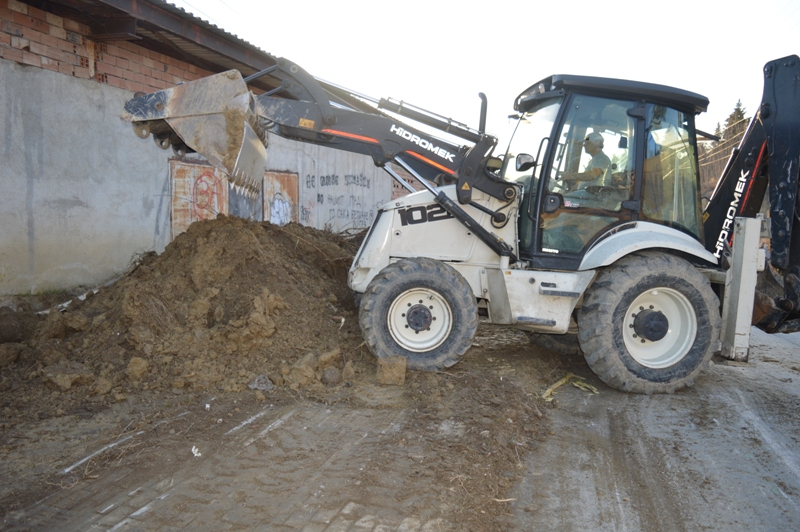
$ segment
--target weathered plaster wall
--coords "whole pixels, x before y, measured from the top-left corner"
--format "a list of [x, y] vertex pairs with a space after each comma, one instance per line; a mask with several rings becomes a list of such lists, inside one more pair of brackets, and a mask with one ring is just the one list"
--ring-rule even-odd
[[[141, 140], [133, 134], [129, 124], [120, 120], [121, 110], [132, 93], [109, 85], [0, 59], [0, 116], [3, 138], [0, 180], [0, 294], [30, 293], [84, 286], [94, 286], [124, 272], [135, 254], [150, 250], [162, 251], [170, 238], [170, 151], [159, 150], [151, 139]], [[301, 224], [338, 231], [369, 226], [379, 206], [392, 198], [392, 179], [366, 157], [271, 136], [268, 151], [268, 170], [298, 173], [299, 202], [297, 216]], [[232, 209], [230, 214], [241, 214], [239, 209]]]
[[125, 270], [135, 253], [152, 249], [162, 250], [169, 237], [169, 152], [160, 151], [153, 143], [143, 143], [132, 133], [130, 125], [120, 120], [121, 109], [131, 93], [106, 85], [0, 59], [0, 120], [3, 138], [0, 155], [0, 294], [25, 293], [97, 284]]
[[270, 134], [268, 153], [268, 170], [294, 172], [299, 175], [299, 223], [322, 229], [328, 228], [335, 232], [348, 229], [369, 227], [378, 208], [392, 198], [392, 178], [382, 169], [375, 167], [371, 158], [355, 154], [309, 144], [291, 141]]

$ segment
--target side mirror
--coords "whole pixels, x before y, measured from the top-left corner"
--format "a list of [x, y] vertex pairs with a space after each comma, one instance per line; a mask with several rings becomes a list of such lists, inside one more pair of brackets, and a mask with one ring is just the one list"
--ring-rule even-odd
[[515, 164], [516, 170], [520, 172], [526, 171], [536, 166], [536, 162], [532, 155], [523, 153], [516, 155]]

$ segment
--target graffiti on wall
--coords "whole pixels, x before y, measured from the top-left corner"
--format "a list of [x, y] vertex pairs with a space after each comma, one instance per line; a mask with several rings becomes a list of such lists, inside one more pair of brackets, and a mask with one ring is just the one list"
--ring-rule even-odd
[[277, 225], [284, 225], [288, 223], [300, 221], [299, 214], [299, 177], [297, 173], [281, 172], [266, 172], [263, 183], [263, 206], [264, 210], [263, 219]]
[[169, 162], [172, 185], [171, 225], [171, 239], [187, 230], [190, 224], [200, 220], [213, 219], [219, 214], [228, 214], [228, 190], [226, 177], [218, 170], [208, 165], [193, 164], [175, 160]]
[[[301, 206], [300, 216], [302, 223], [307, 223], [316, 207], [318, 212], [318, 218], [324, 221], [324, 226], [344, 229], [369, 227], [373, 220], [379, 203], [375, 206], [365, 207], [359, 189], [371, 189], [371, 179], [363, 174], [328, 174], [319, 176], [311, 175], [306, 175], [304, 181], [306, 189], [311, 193], [316, 190], [316, 203], [311, 202], [308, 206]], [[351, 194], [340, 194], [343, 187]], [[332, 191], [331, 187], [336, 187], [336, 192]]]

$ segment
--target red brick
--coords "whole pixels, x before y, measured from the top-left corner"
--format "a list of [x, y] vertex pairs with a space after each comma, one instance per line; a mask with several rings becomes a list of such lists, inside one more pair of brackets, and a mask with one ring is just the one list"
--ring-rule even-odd
[[43, 56], [47, 56], [47, 47], [37, 42], [31, 42], [29, 47], [29, 51], [37, 55]]
[[38, 56], [29, 52], [23, 51], [22, 63], [33, 66], [41, 67], [41, 58]]
[[41, 64], [42, 68], [58, 72], [59, 62], [46, 57], [41, 57]]
[[126, 49], [120, 49], [119, 53], [119, 57], [123, 58], [131, 62], [135, 62], [141, 65], [141, 59], [142, 59], [141, 55]]
[[63, 18], [59, 16], [55, 15], [51, 13], [46, 13], [46, 21], [52, 26], [63, 29]]
[[43, 45], [54, 48], [58, 48], [58, 39], [50, 35], [46, 34], [42, 34], [40, 40]]
[[76, 53], [76, 45], [70, 42], [61, 40], [59, 38], [57, 45], [58, 48], [66, 52], [71, 53]]
[[28, 15], [33, 18], [47, 23], [46, 13], [43, 11], [32, 6], [28, 6]]
[[7, 8], [8, 4], [8, 1], [6, 0], [0, 0], [0, 8]]
[[11, 40], [10, 45], [13, 48], [28, 51], [30, 51], [30, 41], [21, 37], [11, 36]]
[[[120, 58], [115, 58], [115, 63], [118, 68], [129, 71], [131, 70], [129, 66], [129, 62], [127, 60]], [[113, 56], [106, 56], [108, 58]]]
[[105, 62], [96, 62], [96, 71], [101, 73], [105, 73], [114, 76], [119, 77], [123, 77], [122, 70], [113, 65]]
[[80, 32], [81, 30], [81, 24], [78, 23], [72, 20], [68, 19], [64, 18], [66, 19], [63, 19], [63, 28], [69, 31]]
[[121, 79], [115, 76], [113, 76], [109, 75], [106, 82], [110, 85], [115, 87], [122, 88], [126, 88], [124, 80]]
[[90, 71], [88, 68], [78, 67], [80, 66], [75, 66], [74, 69], [74, 76], [77, 77], [84, 79], [89, 79], [91, 78]]
[[[0, 4], [0, 20], [9, 20], [13, 18], [13, 12]], [[0, 0], [1, 3], [2, 0]]]
[[15, 13], [14, 16], [13, 21], [23, 27], [28, 27], [37, 31], [49, 33], [49, 25], [45, 22], [20, 13]]
[[44, 56], [51, 59], [61, 62], [65, 62], [69, 64], [73, 64], [72, 55], [53, 47], [43, 47], [46, 49], [40, 55]]
[[52, 26], [51, 24], [50, 29], [50, 35], [51, 35], [56, 38], [62, 40], [66, 40], [67, 34], [66, 30], [60, 27]]
[[134, 92], [149, 92], [150, 88], [146, 85], [141, 83], [135, 82], [133, 82], [131, 87]]
[[19, 25], [14, 23], [9, 20], [4, 20], [0, 26], [0, 31], [7, 33], [11, 35], [22, 36], [23, 34], [22, 29]]
[[0, 33], [0, 45], [11, 46], [11, 35], [4, 33]]
[[131, 72], [136, 73], [141, 73], [142, 66], [137, 63], [132, 61], [128, 61], [128, 68]]
[[58, 70], [60, 74], [74, 75], [74, 66], [71, 64], [63, 62], [60, 62], [58, 66]]
[[24, 3], [17, 0], [7, 0], [7, 5], [10, 10], [25, 14], [29, 13], [28, 12], [28, 5]]
[[5, 59], [17, 62], [18, 63], [22, 63], [23, 59], [23, 52], [17, 49], [1, 47], [0, 51]]
[[27, 27], [21, 27], [23, 37], [33, 42], [41, 42], [42, 38], [44, 34], [34, 29]]

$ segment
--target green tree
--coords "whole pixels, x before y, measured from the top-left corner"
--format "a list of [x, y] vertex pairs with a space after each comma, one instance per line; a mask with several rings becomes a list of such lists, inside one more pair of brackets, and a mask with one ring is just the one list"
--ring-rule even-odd
[[748, 123], [746, 116], [746, 110], [742, 105], [741, 100], [738, 100], [733, 111], [725, 121], [725, 124], [722, 135], [723, 139], [728, 140], [732, 139], [739, 135], [746, 130]]

